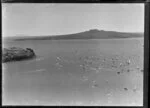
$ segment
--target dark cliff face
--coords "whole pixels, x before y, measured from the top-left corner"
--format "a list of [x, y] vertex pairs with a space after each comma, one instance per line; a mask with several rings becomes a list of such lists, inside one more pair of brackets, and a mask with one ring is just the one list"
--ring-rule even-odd
[[26, 59], [28, 59], [32, 58], [36, 56], [33, 50], [29, 48], [24, 49], [22, 48], [16, 47], [12, 47], [10, 48], [4, 48], [2, 54], [2, 62], [3, 62], [18, 61]]

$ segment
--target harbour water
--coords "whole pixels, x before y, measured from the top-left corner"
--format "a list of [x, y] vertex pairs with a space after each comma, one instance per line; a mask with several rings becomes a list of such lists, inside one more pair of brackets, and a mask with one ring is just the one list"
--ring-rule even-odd
[[3, 77], [3, 97], [2, 104], [5, 105], [85, 105], [94, 105], [99, 106], [119, 105], [130, 106], [134, 105], [143, 106], [143, 58], [144, 60], [143, 51], [144, 51], [143, 46], [144, 43], [143, 38], [132, 38], [130, 39], [106, 39], [74, 40], [43, 40], [21, 41], [14, 41], [6, 42], [5, 46], [9, 47], [10, 46], [25, 48], [32, 48], [37, 56], [35, 59], [28, 60], [16, 62], [2, 63], [3, 69], [2, 73]]

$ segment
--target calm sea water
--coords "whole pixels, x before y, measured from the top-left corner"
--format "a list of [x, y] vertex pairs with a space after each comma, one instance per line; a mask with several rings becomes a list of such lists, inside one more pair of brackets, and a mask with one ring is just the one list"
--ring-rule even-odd
[[[142, 105], [143, 95], [143, 74], [141, 71], [143, 68], [143, 38], [139, 38], [135, 39], [105, 39], [95, 40], [97, 39], [89, 40], [47, 40], [25, 41], [18, 41], [6, 42], [4, 46], [6, 47], [11, 46], [26, 48], [28, 47], [34, 50], [37, 57], [36, 59], [22, 61], [16, 62], [12, 62], [3, 64], [3, 104], [6, 105]], [[124, 65], [129, 58], [131, 62], [130, 65]], [[124, 64], [121, 68], [120, 64]], [[118, 75], [117, 72], [122, 72]]]

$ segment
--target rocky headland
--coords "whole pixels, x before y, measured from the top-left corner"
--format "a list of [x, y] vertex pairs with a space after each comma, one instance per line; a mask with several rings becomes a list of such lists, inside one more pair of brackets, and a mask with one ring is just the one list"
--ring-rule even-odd
[[11, 47], [9, 48], [3, 48], [2, 55], [2, 62], [4, 63], [5, 62], [18, 61], [22, 60], [29, 59], [36, 57], [35, 53], [34, 53], [33, 49], [29, 48], [23, 49], [24, 48], [15, 47]]

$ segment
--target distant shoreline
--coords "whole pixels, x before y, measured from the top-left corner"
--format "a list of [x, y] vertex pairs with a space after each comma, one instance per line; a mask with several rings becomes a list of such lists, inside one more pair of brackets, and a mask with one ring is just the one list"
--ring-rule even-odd
[[108, 39], [112, 40], [115, 39], [113, 40], [118, 39], [118, 40], [121, 39], [132, 39], [145, 38], [143, 37], [132, 37], [128, 38], [99, 38], [95, 39], [97, 38], [85, 39], [81, 38], [83, 39], [32, 39], [34, 38], [30, 39], [29, 38], [21, 39], [11, 39], [13, 38], [9, 39], [2, 39], [6, 42], [17, 41], [40, 41], [41, 40], [42, 41], [47, 40], [52, 41], [65, 40], [69, 40], [67, 41], [72, 40], [110, 40]]
[[20, 36], [16, 37], [15, 36], [13, 37], [7, 37], [3, 40], [7, 39], [6, 40], [8, 39], [9, 40], [19, 41], [32, 40], [67, 40], [82, 39], [87, 39], [85, 40], [89, 39], [87, 40], [92, 39], [116, 39], [131, 38], [140, 38], [144, 37], [144, 33], [129, 33], [121, 32], [111, 31], [107, 31], [101, 30], [93, 29], [91, 30], [78, 33], [70, 34], [62, 35], [50, 36], [46, 35], [48, 36], [24, 36], [20, 37], [22, 36], [18, 37]]

